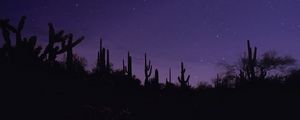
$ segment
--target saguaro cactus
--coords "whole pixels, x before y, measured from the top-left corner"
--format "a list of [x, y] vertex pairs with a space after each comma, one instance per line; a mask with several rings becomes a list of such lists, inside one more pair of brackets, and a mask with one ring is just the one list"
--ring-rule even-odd
[[107, 51], [106, 58], [106, 70], [109, 74], [110, 73], [111, 67], [110, 60], [110, 56], [109, 49], [107, 49], [106, 53]]
[[3, 20], [0, 20], [0, 27], [2, 30], [3, 37], [5, 44], [4, 42], [4, 46], [10, 48], [11, 46], [10, 31], [11, 29], [10, 28], [14, 29], [11, 25], [10, 26], [8, 22], [10, 21], [7, 19]]
[[125, 76], [127, 69], [125, 65], [125, 60], [123, 58], [122, 63], [122, 72]]
[[171, 84], [172, 84], [171, 77], [171, 68], [169, 68], [169, 75], [168, 73], [169, 77], [168, 75], [169, 78], [166, 78], [166, 84], [165, 82], [166, 85]]
[[[46, 48], [41, 56], [41, 58], [43, 61], [46, 57], [48, 62], [54, 62], [56, 58], [56, 56], [63, 53], [68, 51], [69, 49], [69, 55], [71, 50], [71, 49], [80, 43], [84, 38], [83, 36], [79, 38], [79, 39], [74, 42], [71, 41], [73, 40], [70, 40], [74, 38], [70, 37], [73, 35], [64, 35], [64, 31], [61, 30], [60, 32], [56, 33], [52, 23], [50, 23], [48, 24], [49, 28], [49, 40], [48, 44]], [[61, 47], [56, 46], [55, 48], [55, 43], [61, 43]], [[66, 46], [65, 41], [69, 38], [68, 44]]]
[[[152, 72], [152, 67], [150, 59], [149, 61], [147, 61], [147, 55], [146, 52], [144, 58], [145, 56], [144, 66], [145, 66], [144, 70], [145, 76], [145, 82], [144, 80], [145, 84], [144, 82], [145, 85], [149, 83], [149, 77], [151, 76]], [[146, 63], [148, 62], [148, 64]]]
[[255, 69], [257, 62], [257, 48], [255, 47], [253, 52], [250, 44], [250, 42], [251, 41], [247, 40], [248, 56], [247, 60], [246, 69], [247, 76], [249, 80], [255, 80], [256, 78]]
[[[14, 54], [17, 54], [21, 56], [21, 58], [16, 58], [19, 59], [25, 59], [23, 57], [33, 57], [38, 57], [39, 54], [42, 48], [40, 47], [35, 48], [36, 44], [37, 38], [36, 36], [32, 36], [28, 39], [24, 37], [23, 39], [22, 35], [22, 31], [24, 27], [26, 17], [24, 16], [22, 16], [20, 21], [19, 22], [17, 27], [13, 27], [13, 26], [9, 24], [9, 20], [8, 19], [2, 20], [0, 20], [0, 27], [2, 30], [2, 32], [4, 40], [4, 46], [2, 47], [6, 48], [7, 51], [5, 52], [11, 53], [10, 48], [12, 48], [10, 36], [10, 32], [15, 33], [16, 44], [15, 47]], [[30, 54], [31, 55], [24, 56], [26, 54]]]
[[[4, 24], [0, 26], [6, 27], [5, 28], [4, 30], [3, 28], [3, 33], [7, 34], [6, 35], [10, 35], [6, 33], [8, 32], [8, 30], [16, 34], [16, 46], [19, 46], [22, 41], [23, 37], [22, 39], [22, 34], [21, 34], [25, 24], [26, 17], [24, 16], [22, 16], [19, 22], [17, 27], [15, 28], [12, 26], [8, 24], [9, 20], [1, 20], [1, 24]], [[8, 36], [4, 36], [6, 37]]]
[[181, 74], [182, 75], [178, 76], [178, 80], [180, 84], [181, 87], [185, 88], [190, 86], [189, 83], [190, 76], [189, 74], [187, 78], [185, 78], [185, 74], [186, 70], [184, 67], [184, 65], [182, 61], [181, 63]]
[[130, 56], [130, 52], [128, 52], [127, 61], [127, 66], [126, 68], [124, 59], [122, 60], [123, 70], [124, 75], [126, 75], [130, 77], [134, 77], [132, 75], [132, 57]]
[[65, 48], [67, 53], [67, 59], [66, 63], [67, 65], [67, 69], [71, 69], [71, 68], [73, 65], [73, 47], [74, 47], [80, 43], [84, 38], [85, 37], [81, 37], [74, 42], [73, 41], [73, 34], [71, 34], [70, 33], [69, 38], [67, 45], [66, 46], [64, 40], [62, 43], [62, 48]]
[[158, 84], [159, 82], [159, 73], [157, 69], [155, 69], [155, 73], [154, 78], [152, 82], [154, 84]]
[[127, 63], [128, 61], [127, 69], [127, 73], [129, 77], [132, 77], [132, 56], [131, 58], [129, 51], [128, 54], [128, 59]]
[[17, 28], [15, 32], [16, 34], [16, 45], [19, 45], [21, 43], [22, 39], [22, 34], [21, 33], [24, 27], [26, 17], [24, 16], [22, 16]]
[[102, 45], [102, 38], [100, 38], [100, 47], [98, 53], [97, 62], [96, 71], [101, 74], [106, 73], [110, 73], [111, 67], [110, 62], [110, 58], [109, 49], [104, 48]]

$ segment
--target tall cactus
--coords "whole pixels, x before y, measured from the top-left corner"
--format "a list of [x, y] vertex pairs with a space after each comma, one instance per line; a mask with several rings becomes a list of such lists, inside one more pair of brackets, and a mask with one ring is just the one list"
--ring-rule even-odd
[[[38, 56], [42, 48], [40, 47], [35, 48], [36, 44], [37, 38], [36, 36], [32, 36], [28, 39], [24, 37], [23, 39], [22, 35], [22, 31], [24, 27], [26, 18], [25, 16], [22, 16], [20, 21], [19, 22], [17, 27], [13, 27], [13, 26], [9, 24], [9, 20], [8, 19], [2, 20], [0, 20], [0, 27], [2, 30], [2, 32], [4, 40], [4, 48], [12, 48], [10, 36], [10, 32], [15, 33], [16, 43], [15, 48], [18, 48], [15, 50], [15, 54], [19, 54], [20, 56], [24, 55], [28, 53], [33, 53], [30, 55]], [[11, 52], [7, 49], [8, 51], [6, 52]], [[30, 56], [25, 56], [28, 57]]]
[[97, 72], [102, 73], [104, 71], [105, 67], [105, 48], [103, 48], [102, 43], [102, 38], [100, 38], [100, 42], [99, 49], [98, 53], [97, 66], [96, 65]]
[[[9, 20], [0, 20], [0, 27], [1, 27], [5, 42], [5, 47], [6, 45], [9, 49], [11, 47], [10, 32], [12, 32], [16, 34], [16, 43], [14, 53], [15, 51], [16, 56], [20, 56], [22, 58], [16, 58], [18, 59], [22, 59], [25, 57], [34, 57], [39, 58], [44, 61], [44, 60], [50, 62], [50, 63], [55, 61], [57, 55], [67, 52], [67, 66], [70, 66], [70, 63], [72, 63], [72, 56], [73, 58], [72, 48], [79, 44], [84, 38], [85, 37], [80, 37], [79, 39], [74, 42], [73, 43], [73, 38], [72, 34], [70, 35], [64, 35], [64, 31], [55, 32], [55, 30], [52, 23], [48, 23], [49, 31], [49, 40], [47, 45], [44, 51], [40, 56], [39, 54], [42, 49], [43, 48], [39, 47], [36, 48], [37, 37], [33, 36], [31, 36], [28, 40], [26, 37], [22, 37], [22, 31], [24, 27], [26, 18], [25, 16], [22, 16], [16, 28], [8, 24]], [[61, 46], [57, 46], [56, 43], [61, 43]], [[69, 41], [66, 45], [66, 41], [69, 37]]]
[[21, 43], [22, 39], [22, 34], [21, 33], [24, 27], [26, 17], [24, 16], [22, 16], [17, 28], [15, 32], [16, 34], [16, 45], [19, 45]]
[[157, 69], [155, 69], [155, 73], [154, 78], [152, 82], [152, 84], [158, 84], [159, 82], [159, 73]]
[[[69, 35], [64, 35], [64, 31], [62, 31], [62, 30], [56, 33], [52, 23], [50, 23], [48, 24], [49, 30], [49, 37], [48, 46], [47, 44], [46, 48], [41, 56], [42, 61], [43, 60], [45, 59], [49, 62], [54, 62], [56, 58], [56, 56], [65, 52], [69, 49], [74, 47], [82, 41], [77, 41], [70, 45], [65, 45], [65, 40], [69, 38], [71, 36]], [[61, 43], [61, 48], [60, 48], [57, 46], [55, 46], [55, 43]], [[82, 39], [84, 38], [82, 37], [81, 37]]]
[[[145, 83], [145, 85], [149, 83], [149, 77], [151, 76], [152, 72], [152, 67], [150, 59], [149, 61], [147, 61], [147, 56], [146, 52], [144, 56], [145, 60], [144, 63], [145, 69], [144, 67], [145, 79], [144, 83], [145, 81], [144, 85]], [[148, 62], [148, 64], [146, 63]]]
[[123, 58], [122, 63], [122, 72], [125, 76], [127, 69], [125, 65], [125, 60]]
[[248, 56], [247, 60], [246, 71], [248, 79], [253, 80], [257, 79], [256, 78], [255, 69], [257, 62], [257, 49], [255, 46], [254, 51], [252, 49], [254, 48], [251, 48], [250, 42], [251, 41], [247, 40]]
[[73, 47], [74, 47], [81, 42], [84, 38], [85, 37], [81, 37], [74, 42], [73, 41], [73, 34], [71, 34], [70, 33], [69, 38], [67, 45], [66, 46], [64, 40], [62, 43], [62, 48], [65, 48], [67, 53], [67, 59], [66, 63], [67, 65], [67, 69], [71, 69], [73, 65]]
[[[19, 46], [22, 41], [23, 37], [22, 39], [22, 34], [21, 34], [25, 24], [26, 17], [24, 16], [22, 16], [18, 24], [17, 28], [15, 28], [12, 26], [8, 24], [9, 20], [2, 20], [2, 23], [0, 24], [4, 23], [3, 27], [4, 25], [6, 28], [6, 30], [8, 30], [16, 34], [16, 46]], [[3, 32], [8, 32], [4, 30]]]
[[127, 60], [128, 64], [127, 69], [127, 73], [129, 77], [132, 77], [132, 56], [131, 58], [129, 51], [128, 54], [128, 62]]
[[126, 68], [124, 59], [122, 60], [123, 70], [122, 70], [125, 76], [126, 75], [130, 77], [133, 77], [132, 72], [132, 57], [130, 56], [130, 52], [128, 52], [127, 59], [127, 66]]
[[171, 68], [169, 68], [169, 70], [168, 77], [170, 78], [166, 78], [166, 83], [164, 84], [168, 85], [172, 83], [171, 74]]
[[5, 20], [0, 20], [0, 27], [2, 30], [3, 37], [4, 41], [4, 46], [8, 47], [9, 49], [11, 46], [10, 31], [9, 27], [10, 28], [14, 28], [8, 24], [10, 23], [7, 23], [10, 21], [7, 19]]
[[100, 46], [98, 54], [97, 63], [97, 64], [96, 68], [97, 72], [102, 74], [105, 73], [109, 73], [111, 69], [110, 62], [109, 49], [104, 48], [102, 45], [102, 38], [100, 38]]
[[160, 88], [159, 79], [159, 73], [157, 69], [155, 69], [154, 76], [154, 77], [149, 80], [147, 84], [144, 85], [146, 86], [144, 87], [149, 88], [153, 90], [154, 89], [158, 90]]
[[178, 76], [178, 80], [180, 84], [181, 87], [183, 88], [190, 87], [189, 82], [190, 76], [189, 74], [187, 78], [185, 78], [185, 74], [186, 70], [184, 67], [184, 65], [182, 61], [181, 63], [181, 74], [182, 75]]
[[110, 73], [111, 67], [110, 60], [110, 56], [109, 49], [107, 49], [106, 60], [106, 70], [109, 74]]

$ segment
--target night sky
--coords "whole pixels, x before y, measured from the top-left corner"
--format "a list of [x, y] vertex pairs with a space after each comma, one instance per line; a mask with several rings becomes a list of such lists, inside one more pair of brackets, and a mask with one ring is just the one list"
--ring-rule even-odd
[[[84, 35], [86, 39], [74, 49], [78, 54], [85, 57], [88, 62], [88, 68], [95, 66], [100, 37], [103, 37], [103, 42], [105, 47], [110, 49], [112, 62], [115, 69], [121, 68], [122, 59], [126, 57], [128, 51], [130, 51], [133, 57], [133, 72], [143, 81], [144, 53], [147, 52], [154, 68], [158, 68], [160, 72], [160, 78], [164, 81], [169, 67], [171, 67], [173, 72], [173, 81], [177, 82], [177, 78], [180, 68], [180, 62], [184, 61], [188, 74], [191, 74], [191, 81], [194, 85], [201, 81], [209, 81], [216, 76], [220, 69], [217, 64], [221, 62], [234, 63], [238, 57], [243, 55], [246, 45], [246, 40], [251, 40], [252, 44], [257, 45], [259, 54], [266, 51], [274, 50], [283, 55], [290, 55], [300, 60], [300, 46], [300, 0], [35, 0], [2, 0], [0, 6], [0, 18], [9, 18], [14, 24], [24, 15], [28, 17], [25, 27], [26, 35], [37, 35], [39, 39], [39, 44], [46, 44], [48, 40], [48, 22], [53, 22], [57, 29], [63, 29], [67, 32], [74, 33], [77, 37]], [[0, 39], [0, 44], [3, 44], [2, 35]]]

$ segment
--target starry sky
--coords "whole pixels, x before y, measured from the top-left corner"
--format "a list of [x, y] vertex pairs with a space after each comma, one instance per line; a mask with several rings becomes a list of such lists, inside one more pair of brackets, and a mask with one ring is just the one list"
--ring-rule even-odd
[[[100, 37], [102, 37], [104, 46], [110, 49], [112, 62], [115, 69], [121, 68], [122, 59], [126, 57], [128, 51], [130, 51], [133, 57], [133, 71], [139, 78], [143, 80], [144, 54], [146, 51], [151, 60], [153, 67], [159, 69], [160, 73], [160, 77], [164, 82], [168, 69], [172, 67], [173, 81], [177, 82], [177, 78], [180, 68], [180, 62], [184, 61], [188, 74], [191, 74], [191, 83], [195, 85], [201, 81], [209, 81], [217, 75], [221, 70], [217, 63], [224, 62], [233, 63], [244, 53], [246, 45], [246, 40], [251, 40], [252, 44], [257, 45], [259, 54], [267, 51], [274, 50], [283, 55], [290, 55], [299, 60], [300, 56], [299, 52], [300, 38], [300, 0], [2, 0], [0, 6], [0, 18], [10, 18], [11, 22], [16, 24], [20, 17], [24, 15], [28, 17], [25, 27], [25, 35], [37, 35], [39, 39], [39, 44], [45, 45], [48, 41], [47, 37], [48, 33], [47, 23], [52, 21], [57, 29], [63, 29], [67, 32], [74, 33], [77, 37], [84, 35], [86, 39], [74, 49], [77, 53], [87, 59], [89, 69], [95, 66], [97, 53]], [[0, 44], [4, 43], [1, 37]]]

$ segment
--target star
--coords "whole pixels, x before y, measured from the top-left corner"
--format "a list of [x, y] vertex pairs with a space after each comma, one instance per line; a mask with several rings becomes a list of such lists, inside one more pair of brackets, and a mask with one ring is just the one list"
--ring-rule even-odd
[[79, 3], [75, 3], [75, 7], [79, 7]]
[[217, 39], [220, 39], [221, 37], [220, 33], [219, 35], [218, 33], [216, 36]]

